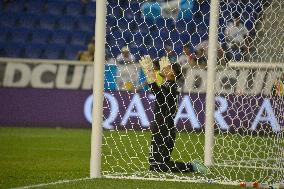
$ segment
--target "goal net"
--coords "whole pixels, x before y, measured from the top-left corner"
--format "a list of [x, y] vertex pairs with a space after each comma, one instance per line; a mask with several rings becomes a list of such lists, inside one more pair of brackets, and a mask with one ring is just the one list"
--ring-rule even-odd
[[[205, 111], [206, 104], [208, 49], [210, 13], [210, 1], [206, 0], [154, 1], [125, 1], [109, 0], [107, 6], [105, 90], [102, 153], [102, 176], [109, 178], [152, 179], [175, 180], [179, 181], [234, 184], [259, 182], [263, 185], [279, 184], [283, 183], [284, 163], [283, 149], [284, 105], [284, 57], [283, 44], [284, 4], [282, 0], [264, 1], [255, 0], [237, 1], [220, 0], [218, 32], [214, 34], [218, 39], [216, 46], [216, 77], [214, 81], [215, 95], [215, 110], [212, 114], [215, 120], [212, 146], [212, 162], [207, 173], [194, 172], [189, 165], [189, 173], [185, 171], [176, 172], [169, 168], [165, 170], [150, 170], [152, 148], [167, 148], [167, 157], [172, 161], [183, 162], [188, 165], [196, 160], [204, 161], [205, 129], [206, 115]], [[155, 124], [157, 117], [157, 95], [147, 83], [147, 79], [139, 62], [145, 55], [149, 55], [152, 59], [155, 72], [155, 81], [159, 89], [168, 86], [164, 78], [160, 76], [161, 58], [166, 56], [171, 65], [178, 63], [182, 68], [183, 77], [176, 81], [178, 88], [178, 106], [172, 116], [173, 123], [164, 117], [165, 124]], [[155, 128], [160, 135], [160, 139], [153, 137]], [[163, 156], [162, 150], [155, 151]], [[165, 132], [165, 128], [169, 130], [164, 134], [160, 134]]]

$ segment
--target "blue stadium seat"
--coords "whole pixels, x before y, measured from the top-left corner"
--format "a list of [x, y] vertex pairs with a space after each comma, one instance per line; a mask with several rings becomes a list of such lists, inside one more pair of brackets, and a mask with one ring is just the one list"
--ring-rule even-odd
[[170, 30], [174, 29], [175, 27], [175, 20], [172, 18], [167, 18], [166, 21], [166, 27]]
[[116, 40], [113, 34], [111, 33], [109, 34], [107, 34], [106, 37], [106, 41], [109, 46], [112, 46], [116, 44]]
[[0, 57], [5, 57], [6, 56], [5, 53], [5, 43], [4, 43], [0, 41]]
[[116, 46], [111, 46], [110, 49], [110, 51], [114, 58], [116, 58], [121, 52], [120, 53], [120, 48]]
[[221, 45], [225, 43], [226, 41], [225, 40], [225, 36], [223, 32], [221, 31], [220, 30], [218, 36], [218, 40], [221, 44]]
[[173, 43], [177, 42], [179, 39], [179, 33], [176, 31], [170, 31], [170, 38], [172, 42]]
[[[112, 7], [110, 12], [107, 13], [110, 14], [116, 18], [117, 19], [124, 17], [123, 16], [123, 10], [121, 6], [114, 6], [116, 7]], [[106, 7], [109, 8], [109, 7], [110, 6]]]
[[56, 24], [59, 17], [55, 16], [48, 15], [44, 15], [40, 17], [40, 22], [39, 20], [40, 28], [50, 30], [52, 30], [56, 28]]
[[140, 23], [138, 23], [138, 30], [142, 33], [149, 33], [150, 31], [149, 30], [149, 26], [144, 22]]
[[156, 17], [156, 25], [158, 29], [160, 29], [166, 27], [166, 19], [162, 17], [158, 17], [157, 19]]
[[134, 34], [138, 29], [138, 25], [135, 20], [129, 20], [129, 28]]
[[85, 8], [85, 14], [86, 16], [90, 16], [95, 17], [96, 15], [96, 2], [90, 1], [92, 2], [88, 2]]
[[161, 38], [165, 41], [169, 39], [170, 38], [169, 33], [169, 32], [166, 28], [159, 31], [159, 33]]
[[46, 12], [47, 14], [56, 15], [63, 15], [65, 10], [66, 5], [66, 1], [51, 0], [47, 0], [46, 7]]
[[140, 3], [136, 2], [132, 2], [130, 5], [130, 7], [133, 13], [135, 13], [140, 12], [141, 8], [140, 10]]
[[39, 30], [34, 30], [32, 33], [32, 35], [31, 42], [34, 43], [46, 44], [49, 40], [51, 36], [51, 31], [43, 29], [37, 29]]
[[261, 13], [263, 9], [262, 3], [259, 1], [255, 1], [253, 2], [252, 2], [254, 6], [254, 9], [256, 13]]
[[45, 4], [46, 1], [44, 0], [26, 0], [26, 12], [34, 14], [42, 14], [44, 12]]
[[128, 29], [128, 20], [127, 20], [124, 18], [119, 18], [121, 19], [117, 20], [118, 24], [118, 26], [121, 30], [125, 30]]
[[5, 27], [14, 27], [18, 19], [18, 15], [13, 13], [0, 13], [0, 26]]
[[126, 46], [127, 46], [127, 45], [126, 41], [122, 38], [116, 40], [116, 45], [121, 49]]
[[145, 20], [144, 21], [147, 25], [149, 27], [156, 25], [155, 20], [151, 18], [145, 17]]
[[65, 17], [61, 17], [58, 21], [58, 25], [59, 29], [68, 30], [72, 30], [70, 31], [74, 30], [76, 22], [76, 18], [72, 16], [63, 16]]
[[120, 3], [116, 0], [109, 0], [108, 2], [108, 6], [113, 7], [120, 5], [118, 4]]
[[148, 48], [148, 53], [153, 60], [160, 58], [158, 56], [158, 52], [156, 48], [157, 47], [152, 47]]
[[186, 24], [185, 20], [184, 19], [180, 19], [178, 20], [177, 20], [176, 24], [176, 28], [179, 33], [181, 33], [185, 31], [187, 31]]
[[143, 37], [141, 33], [139, 32], [135, 33], [133, 36], [135, 45], [138, 47], [143, 44]]
[[19, 16], [19, 20], [18, 22], [20, 27], [24, 28], [28, 28], [33, 29], [35, 28], [37, 23], [39, 19], [40, 18], [36, 15], [32, 14], [21, 14], [23, 15]]
[[190, 34], [188, 32], [184, 32], [180, 34], [180, 40], [181, 40], [183, 44], [188, 44], [190, 41]]
[[123, 38], [126, 42], [126, 43], [130, 44], [133, 40], [133, 35], [130, 30], [126, 30], [122, 32], [122, 36]]
[[154, 41], [154, 45], [157, 50], [160, 50], [164, 48], [164, 42], [161, 37], [157, 37], [159, 38], [155, 38]]
[[54, 31], [51, 37], [50, 43], [53, 43], [65, 45], [69, 43], [70, 41], [71, 33], [69, 31], [61, 30], [57, 30], [55, 31]]
[[244, 24], [246, 28], [250, 31], [254, 28], [254, 21], [252, 20], [246, 20]]
[[92, 32], [95, 30], [95, 21], [94, 17], [86, 16], [81, 16], [83, 17], [79, 17], [77, 22], [78, 26], [78, 30]]
[[29, 41], [30, 39], [31, 34], [31, 30], [24, 28], [20, 28], [12, 30], [11, 36], [12, 42], [19, 43], [25, 43]]
[[144, 38], [144, 44], [147, 46], [153, 46], [153, 39], [151, 35], [145, 35]]
[[206, 33], [208, 33], [209, 29], [208, 31], [208, 27], [203, 23], [200, 23], [197, 27], [197, 31], [201, 36], [205, 34]]
[[244, 11], [245, 12], [252, 13], [250, 12], [256, 11], [254, 9], [254, 5], [250, 2], [246, 4]]
[[119, 31], [112, 31], [114, 32], [109, 33], [113, 35], [115, 39], [123, 38], [122, 37], [122, 33]]
[[124, 17], [125, 18], [129, 20], [132, 20], [134, 18], [134, 14], [130, 8], [127, 8], [127, 9], [123, 11]]
[[10, 28], [0, 27], [0, 42], [3, 43], [8, 42], [10, 39], [11, 30], [13, 29]]
[[141, 57], [145, 55], [148, 55], [148, 48], [144, 45], [140, 46], [138, 49], [140, 58]]
[[210, 11], [210, 5], [209, 1], [203, 1], [205, 2], [201, 4], [200, 8], [202, 15], [207, 15]]
[[82, 14], [83, 12], [84, 7], [82, 3], [79, 1], [70, 1], [72, 2], [67, 2], [65, 14], [67, 15], [78, 16]]
[[92, 34], [88, 32], [76, 31], [78, 32], [73, 32], [71, 39], [71, 44], [76, 45], [86, 45], [91, 41], [92, 35]]
[[43, 53], [43, 58], [52, 59], [62, 59], [63, 55], [64, 46], [56, 44], [50, 44], [46, 46]]
[[196, 46], [200, 43], [201, 43], [201, 38], [199, 34], [197, 33], [195, 33], [190, 36], [190, 40], [191, 44], [195, 47]]
[[12, 1], [8, 3], [7, 3], [3, 10], [6, 12], [10, 12], [19, 13], [24, 12], [25, 6], [25, 4], [21, 1]]
[[107, 16], [107, 26], [110, 27], [117, 26], [117, 22], [116, 18], [115, 18], [111, 16]]
[[71, 45], [71, 46], [69, 45], [65, 47], [64, 52], [64, 59], [71, 60], [76, 60], [78, 52], [84, 50], [85, 48], [85, 46]]
[[183, 46], [182, 42], [179, 41], [179, 42], [174, 43], [173, 47], [174, 51], [176, 54], [177, 55], [179, 56], [180, 55], [183, 53]]
[[143, 23], [145, 23], [145, 19], [146, 18], [142, 17], [135, 16], [134, 21], [139, 25]]
[[7, 43], [5, 46], [5, 56], [10, 57], [19, 58], [23, 57], [24, 48], [24, 44], [20, 43]]
[[30, 43], [32, 44], [28, 44], [25, 46], [25, 50], [24, 57], [27, 58], [32, 58], [37, 59], [42, 57], [43, 49], [44, 49], [44, 45], [42, 44]]
[[187, 23], [187, 31], [191, 34], [195, 33], [196, 31], [196, 24], [193, 19], [192, 21], [191, 19], [191, 21]]
[[[139, 56], [138, 52], [138, 48], [134, 46], [135, 47], [131, 47], [129, 48], [131, 53], [136, 57]], [[137, 60], [137, 59], [136, 58], [136, 60]]]

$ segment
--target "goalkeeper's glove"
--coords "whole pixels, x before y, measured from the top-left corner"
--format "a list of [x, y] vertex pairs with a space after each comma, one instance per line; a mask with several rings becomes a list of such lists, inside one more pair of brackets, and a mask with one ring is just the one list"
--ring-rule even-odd
[[165, 56], [161, 58], [159, 62], [160, 68], [160, 72], [162, 72], [163, 68], [168, 67], [166, 66], [170, 65], [170, 61], [169, 61], [168, 57]]
[[155, 73], [153, 68], [153, 64], [152, 60], [149, 55], [145, 55], [147, 56], [142, 57], [140, 61], [139, 62], [145, 74], [147, 82], [149, 83], [147, 84], [154, 83], [156, 78], [155, 77]]

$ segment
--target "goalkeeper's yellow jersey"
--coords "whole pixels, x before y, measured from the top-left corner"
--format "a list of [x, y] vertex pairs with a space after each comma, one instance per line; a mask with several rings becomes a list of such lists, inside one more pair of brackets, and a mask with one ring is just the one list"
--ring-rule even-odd
[[156, 82], [158, 86], [161, 86], [164, 81], [164, 78], [160, 75], [160, 71], [158, 70], [156, 71], [155, 72], [156, 78]]

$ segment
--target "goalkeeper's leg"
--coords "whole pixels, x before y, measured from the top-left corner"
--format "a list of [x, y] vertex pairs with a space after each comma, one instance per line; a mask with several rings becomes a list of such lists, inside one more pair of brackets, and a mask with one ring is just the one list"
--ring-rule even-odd
[[165, 172], [192, 172], [194, 171], [192, 166], [191, 163], [179, 162], [175, 161], [171, 161], [171, 154], [173, 150], [176, 136], [175, 132], [175, 128], [170, 129], [165, 125], [159, 125], [154, 124], [153, 126], [152, 124], [152, 139], [150, 149], [150, 155], [149, 160], [150, 166], [150, 170], [154, 171]]

